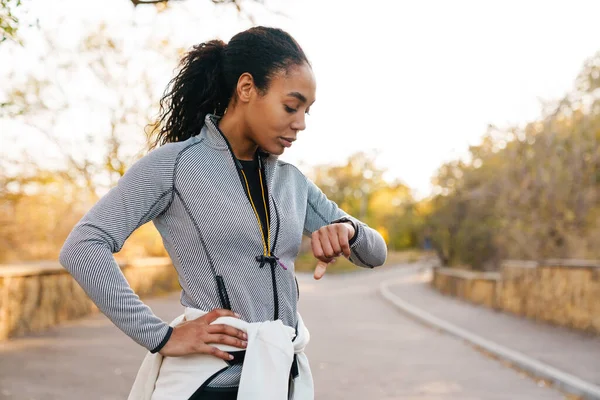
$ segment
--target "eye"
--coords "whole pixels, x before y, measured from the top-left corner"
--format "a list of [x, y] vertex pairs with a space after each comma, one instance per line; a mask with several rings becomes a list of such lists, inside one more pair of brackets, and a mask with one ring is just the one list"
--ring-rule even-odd
[[284, 105], [285, 111], [289, 113], [293, 113], [297, 111], [297, 110], [286, 105]]

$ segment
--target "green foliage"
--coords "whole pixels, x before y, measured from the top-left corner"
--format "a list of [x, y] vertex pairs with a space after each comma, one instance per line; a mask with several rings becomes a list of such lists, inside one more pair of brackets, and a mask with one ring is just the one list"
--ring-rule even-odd
[[398, 181], [386, 182], [383, 177], [386, 171], [375, 166], [375, 154], [357, 153], [348, 158], [347, 162], [343, 165], [335, 166], [328, 165], [316, 167], [314, 171], [314, 181], [329, 198], [341, 207], [344, 211], [366, 223], [380, 232], [388, 244], [389, 249], [405, 249], [417, 246], [419, 241], [419, 231], [423, 220], [416, 212], [416, 204], [413, 198], [409, 187]]
[[434, 180], [437, 196], [432, 200], [433, 210], [427, 220], [427, 226], [432, 230], [437, 251], [448, 264], [467, 264], [477, 269], [494, 269], [500, 260], [508, 258], [538, 259], [549, 258], [600, 258], [599, 220], [600, 206], [598, 200], [600, 151], [598, 145], [600, 134], [600, 52], [587, 61], [577, 79], [576, 88], [557, 103], [547, 106], [541, 119], [527, 124], [524, 128], [512, 127], [503, 130], [490, 126], [480, 145], [470, 147], [470, 162], [454, 161], [441, 166]]
[[19, 24], [19, 20], [15, 13], [15, 8], [21, 5], [21, 0], [0, 0], [0, 43], [9, 40], [17, 41], [17, 33]]

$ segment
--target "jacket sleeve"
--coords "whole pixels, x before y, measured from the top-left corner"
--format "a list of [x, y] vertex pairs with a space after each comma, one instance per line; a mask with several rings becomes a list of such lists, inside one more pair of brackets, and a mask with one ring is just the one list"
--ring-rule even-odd
[[95, 204], [74, 227], [67, 238], [60, 252], [59, 261], [68, 271], [102, 312], [120, 329], [139, 344], [154, 352], [158, 352], [171, 336], [172, 328], [154, 314], [150, 308], [142, 302], [129, 285], [112, 254], [120, 251], [125, 241], [135, 229], [160, 215], [170, 204], [173, 178], [173, 163], [165, 158], [161, 147], [148, 154], [131, 166], [114, 187]]
[[351, 242], [351, 254], [350, 261], [358, 266], [372, 268], [383, 265], [387, 257], [387, 246], [382, 236], [376, 231], [357, 219], [349, 215], [339, 208], [336, 203], [328, 199], [324, 193], [311, 181], [307, 177], [308, 185], [308, 189], [307, 206], [304, 227], [304, 234], [308, 236], [322, 227], [329, 224], [342, 217], [346, 217], [352, 220], [358, 228]]

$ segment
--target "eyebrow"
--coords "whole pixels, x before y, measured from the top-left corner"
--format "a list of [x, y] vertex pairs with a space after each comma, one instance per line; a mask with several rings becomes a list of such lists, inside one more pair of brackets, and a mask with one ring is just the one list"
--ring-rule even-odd
[[301, 101], [301, 102], [306, 103], [307, 101], [306, 97], [300, 93], [298, 92], [291, 92], [287, 94], [289, 95], [288, 96], [294, 97]]

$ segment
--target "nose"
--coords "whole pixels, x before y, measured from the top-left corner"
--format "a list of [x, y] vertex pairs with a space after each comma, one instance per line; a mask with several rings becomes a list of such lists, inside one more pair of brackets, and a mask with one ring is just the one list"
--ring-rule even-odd
[[303, 113], [297, 113], [299, 114], [297, 118], [292, 122], [291, 127], [294, 131], [303, 131], [306, 127], [305, 114]]

